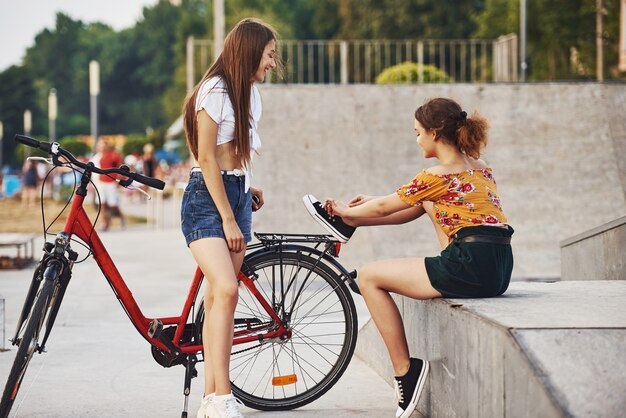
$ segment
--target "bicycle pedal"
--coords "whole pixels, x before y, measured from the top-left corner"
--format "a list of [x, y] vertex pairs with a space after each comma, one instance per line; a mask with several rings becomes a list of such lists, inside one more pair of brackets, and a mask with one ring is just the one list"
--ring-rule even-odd
[[149, 337], [155, 339], [159, 339], [163, 330], [163, 322], [157, 319], [153, 319], [149, 324], [148, 333]]
[[352, 279], [348, 284], [351, 290], [355, 293], [360, 295], [361, 294], [357, 281], [357, 272], [358, 271], [354, 270], [353, 271], [349, 273], [349, 274]]

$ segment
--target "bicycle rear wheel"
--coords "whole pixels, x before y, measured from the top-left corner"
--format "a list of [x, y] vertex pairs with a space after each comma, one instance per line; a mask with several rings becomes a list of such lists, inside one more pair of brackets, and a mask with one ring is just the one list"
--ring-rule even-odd
[[32, 308], [24, 326], [18, 336], [19, 340], [17, 353], [11, 370], [8, 377], [0, 403], [0, 418], [7, 418], [12, 407], [17, 395], [28, 366], [33, 355], [39, 348], [38, 343], [48, 310], [54, 297], [55, 284], [60, 268], [60, 264], [56, 263], [51, 263], [48, 267], [44, 275], [43, 283], [36, 296]]
[[[357, 314], [351, 294], [337, 273], [315, 257], [298, 252], [279, 253], [271, 251], [246, 259], [242, 271], [254, 280], [254, 284], [266, 300], [291, 331], [291, 338], [257, 341], [233, 346], [230, 367], [230, 374], [233, 394], [249, 407], [262, 410], [289, 410], [303, 406], [319, 398], [335, 384], [347, 368], [353, 354], [357, 338]], [[271, 330], [276, 324], [246, 286], [241, 286], [235, 317], [235, 330], [264, 327], [263, 331]]]

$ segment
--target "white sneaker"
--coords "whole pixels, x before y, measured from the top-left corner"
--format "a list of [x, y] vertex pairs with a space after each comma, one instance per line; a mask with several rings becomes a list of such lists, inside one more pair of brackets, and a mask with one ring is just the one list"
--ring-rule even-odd
[[202, 397], [200, 407], [197, 413], [197, 418], [219, 418], [219, 414], [216, 409], [214, 403], [215, 394], [213, 393]]
[[240, 405], [243, 405], [243, 403], [232, 395], [232, 394], [215, 396], [212, 403], [218, 413], [217, 417], [222, 418], [244, 418], [240, 410]]

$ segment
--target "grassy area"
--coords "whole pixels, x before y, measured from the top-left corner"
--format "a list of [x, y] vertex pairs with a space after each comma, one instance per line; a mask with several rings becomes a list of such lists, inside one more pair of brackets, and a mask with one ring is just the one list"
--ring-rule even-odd
[[[41, 203], [38, 196], [35, 206], [27, 206], [21, 202], [19, 196], [17, 197], [0, 199], [0, 233], [19, 232], [28, 232], [43, 233], [43, 227], [41, 209]], [[55, 201], [51, 199], [44, 199], [44, 206], [46, 225], [47, 226], [54, 220], [59, 213], [61, 214], [54, 224], [50, 229], [51, 232], [57, 232], [62, 228], [69, 212], [69, 206], [62, 212], [65, 203]], [[91, 220], [95, 220], [97, 212], [95, 208], [90, 204], [85, 204], [85, 208]], [[142, 223], [146, 222], [145, 218], [131, 216], [127, 216], [127, 221], [129, 224]], [[112, 222], [112, 228], [119, 228], [119, 220], [115, 218]], [[101, 225], [101, 214], [97, 225]]]

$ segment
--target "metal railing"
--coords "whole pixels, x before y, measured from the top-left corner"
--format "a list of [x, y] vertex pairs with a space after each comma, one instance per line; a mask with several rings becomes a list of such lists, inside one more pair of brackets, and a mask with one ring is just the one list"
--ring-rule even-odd
[[[447, 82], [462, 82], [466, 83], [485, 82], [518, 81], [517, 35], [509, 34], [494, 40], [482, 39], [460, 40], [283, 40], [279, 42], [279, 54], [285, 68], [284, 78], [280, 79], [274, 73], [269, 81], [275, 83], [344, 84], [375, 83], [378, 76], [387, 68], [405, 62], [417, 63], [418, 73], [417, 82], [427, 82], [424, 71], [430, 66], [447, 73]], [[194, 85], [213, 60], [212, 53], [214, 49], [213, 41], [189, 38], [187, 45], [187, 70], [188, 84]]]

